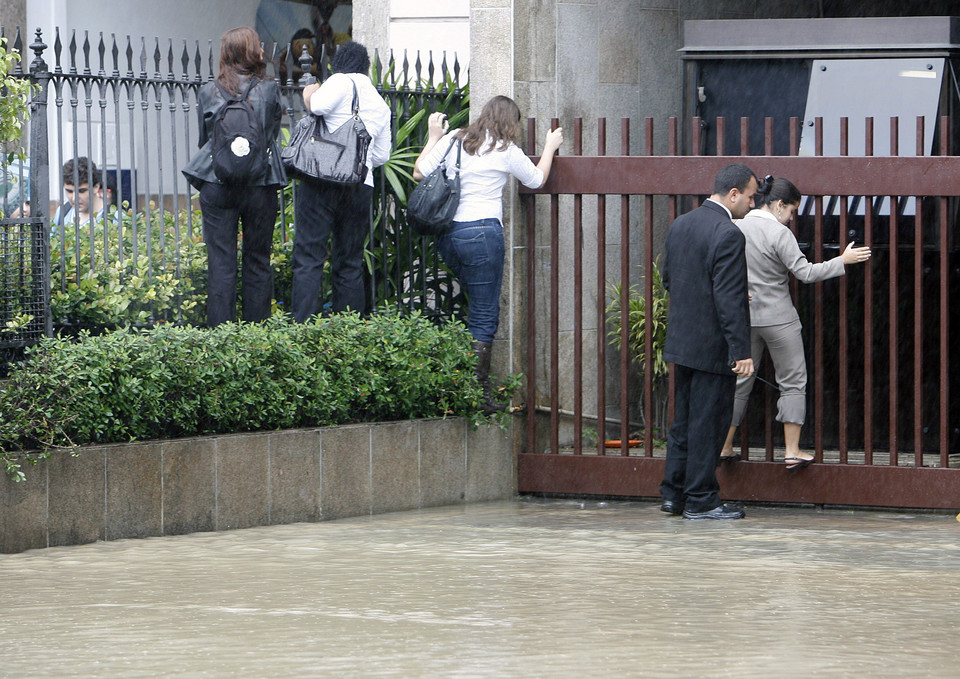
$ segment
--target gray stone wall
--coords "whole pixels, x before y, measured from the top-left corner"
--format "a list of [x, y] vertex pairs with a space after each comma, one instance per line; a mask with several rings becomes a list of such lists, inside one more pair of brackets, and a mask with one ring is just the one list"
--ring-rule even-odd
[[25, 469], [26, 480], [17, 484], [0, 475], [0, 553], [105, 540], [179, 534], [298, 522], [310, 522], [434, 506], [511, 498], [516, 494], [516, 462], [510, 433], [488, 424], [472, 431], [462, 417], [206, 437], [81, 448], [78, 456], [56, 452], [49, 460]]
[[385, 2], [381, 0], [357, 0], [352, 5], [353, 39], [367, 47], [372, 61], [375, 50], [379, 50], [381, 57], [384, 62], [389, 54], [390, 2]]
[[17, 27], [21, 28], [21, 35], [26, 45], [29, 44], [28, 36], [31, 34], [26, 25], [26, 0], [0, 0], [0, 24], [5, 30], [5, 35], [12, 42], [16, 34]]
[[[744, 19], [818, 16], [820, 2], [811, 0], [515, 0], [508, 16], [503, 13], [512, 4], [504, 0], [473, 0], [471, 21], [472, 99], [476, 108], [492, 93], [513, 95], [524, 113], [537, 119], [537, 150], [552, 118], [558, 118], [566, 133], [562, 153], [573, 154], [574, 118], [583, 118], [583, 154], [598, 153], [597, 118], [607, 118], [606, 151], [610, 155], [621, 154], [621, 119], [630, 119], [629, 154], [645, 152], [644, 119], [654, 119], [654, 154], [666, 153], [668, 118], [682, 115], [683, 66], [680, 56], [683, 22], [690, 19]], [[515, 194], [505, 200], [509, 281], [505, 281], [504, 306], [500, 337], [513, 348], [512, 370], [526, 372], [526, 248], [536, 248], [538, 354], [536, 371], [541, 405], [548, 404], [549, 373], [552, 363], [549, 351], [550, 242], [548, 201], [538, 201], [536, 237], [528, 243]], [[629, 200], [629, 238], [622, 239], [620, 199], [606, 201], [606, 281], [597, 281], [597, 200], [591, 196], [583, 199], [583, 322], [582, 341], [584, 356], [594, 357], [598, 340], [603, 343], [607, 329], [598, 322], [595, 300], [607, 283], [619, 280], [622, 248], [629, 247], [629, 285], [639, 281], [645, 256], [642, 228], [643, 206], [637, 198]], [[560, 200], [560, 385], [560, 409], [572, 409], [573, 401], [574, 294], [573, 279], [574, 249], [570, 197]], [[621, 413], [618, 356], [612, 349], [608, 353], [606, 392], [607, 416], [639, 421], [639, 399], [633, 399], [634, 413]], [[660, 252], [667, 227], [665, 203], [657, 198], [653, 250]], [[582, 393], [585, 413], [596, 414], [597, 394], [592, 374], [584, 374]], [[567, 426], [560, 438], [570, 442], [574, 432]], [[512, 31], [512, 50], [507, 53], [506, 31]], [[502, 71], [509, 65], [513, 76], [506, 82]]]

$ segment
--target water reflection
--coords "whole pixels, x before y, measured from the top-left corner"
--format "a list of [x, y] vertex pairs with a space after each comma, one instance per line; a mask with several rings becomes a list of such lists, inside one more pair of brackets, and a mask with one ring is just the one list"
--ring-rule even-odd
[[960, 525], [952, 516], [751, 508], [744, 522], [690, 522], [660, 514], [654, 504], [533, 499], [338, 521], [56, 548], [0, 557], [2, 616], [0, 620], [0, 677], [374, 676], [378, 677], [625, 676], [807, 677], [814, 676], [957, 676], [960, 658], [956, 635], [960, 618]]

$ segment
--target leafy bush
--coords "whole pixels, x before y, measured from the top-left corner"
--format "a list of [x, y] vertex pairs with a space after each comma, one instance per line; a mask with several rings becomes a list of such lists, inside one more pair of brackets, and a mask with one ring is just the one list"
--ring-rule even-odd
[[[24, 123], [29, 117], [29, 98], [31, 87], [29, 80], [12, 74], [22, 57], [19, 53], [8, 48], [8, 41], [6, 37], [0, 37], [0, 91], [3, 95], [0, 99], [0, 141], [4, 146], [4, 161], [11, 161], [14, 157], [25, 158], [22, 147], [7, 153], [7, 142], [20, 143]], [[39, 91], [38, 87], [33, 91]]]
[[192, 219], [194, 231], [199, 232], [200, 212], [174, 214], [158, 210], [133, 214], [125, 209], [102, 219], [75, 227], [69, 223], [51, 228], [51, 310], [56, 326], [115, 327], [126, 324], [144, 325], [159, 322], [203, 323], [205, 315], [207, 272], [206, 250], [199, 233], [189, 234], [188, 225]]
[[[385, 312], [366, 320], [350, 313], [293, 325], [280, 315], [260, 324], [225, 324], [213, 329], [164, 325], [148, 330], [124, 329], [95, 336], [84, 333], [74, 339], [48, 338], [29, 350], [26, 362], [13, 368], [8, 381], [0, 389], [0, 453], [11, 477], [22, 477], [20, 453], [27, 450], [47, 451], [51, 447], [221, 433], [453, 415], [469, 417], [474, 424], [483, 420], [480, 410], [482, 390], [473, 376], [475, 361], [469, 333], [458, 321], [438, 326], [417, 313], [406, 316]], [[508, 400], [516, 381], [500, 392]]]

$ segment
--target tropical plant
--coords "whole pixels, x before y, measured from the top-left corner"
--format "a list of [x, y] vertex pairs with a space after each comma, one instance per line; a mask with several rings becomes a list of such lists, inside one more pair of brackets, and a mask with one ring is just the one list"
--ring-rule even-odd
[[377, 300], [387, 300], [399, 309], [419, 308], [423, 313], [438, 319], [460, 315], [468, 304], [465, 295], [439, 256], [435, 239], [420, 237], [407, 226], [405, 211], [408, 196], [416, 184], [412, 174], [414, 163], [427, 139], [427, 116], [434, 111], [445, 112], [451, 130], [462, 126], [469, 118], [469, 85], [457, 89], [449, 74], [439, 90], [444, 96], [426, 96], [417, 93], [431, 89], [427, 82], [420, 82], [420, 89], [397, 92], [391, 84], [395, 76], [391, 69], [379, 74], [374, 70], [372, 77], [391, 104], [398, 126], [393, 139], [394, 148], [389, 161], [379, 170], [384, 180], [375, 184], [374, 244], [367, 244], [366, 265], [374, 283]]
[[[627, 333], [628, 349], [631, 357], [641, 372], [652, 370], [654, 398], [654, 421], [663, 427], [667, 420], [668, 396], [666, 386], [668, 367], [664, 357], [668, 309], [668, 297], [659, 268], [659, 259], [652, 264], [650, 275], [652, 279], [652, 293], [649, 316], [651, 324], [652, 352], [648, 358], [646, 346], [648, 309], [644, 280], [628, 289]], [[611, 300], [607, 306], [609, 328], [608, 336], [618, 351], [622, 346], [621, 328], [622, 318], [622, 287], [620, 283], [610, 283], [608, 287]]]
[[[659, 259], [652, 264], [652, 285], [651, 312], [652, 360], [648, 361], [646, 350], [647, 326], [647, 300], [643, 284], [632, 285], [628, 291], [628, 311], [627, 315], [628, 347], [631, 356], [642, 372], [651, 366], [655, 380], [665, 378], [668, 373], [667, 364], [663, 357], [663, 351], [665, 346], [668, 308], [668, 298], [659, 268]], [[609, 328], [608, 336], [617, 349], [621, 349], [621, 310], [622, 288], [620, 282], [608, 285], [611, 300], [607, 307]]]

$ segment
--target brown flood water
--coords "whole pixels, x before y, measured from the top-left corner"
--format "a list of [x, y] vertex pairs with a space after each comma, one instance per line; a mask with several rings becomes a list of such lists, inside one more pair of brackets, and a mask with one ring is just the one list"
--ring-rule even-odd
[[960, 677], [960, 525], [953, 515], [748, 507], [746, 521], [691, 522], [661, 514], [654, 503], [523, 499], [517, 501], [425, 510], [337, 521], [54, 548], [0, 557], [0, 677], [936, 677]]

